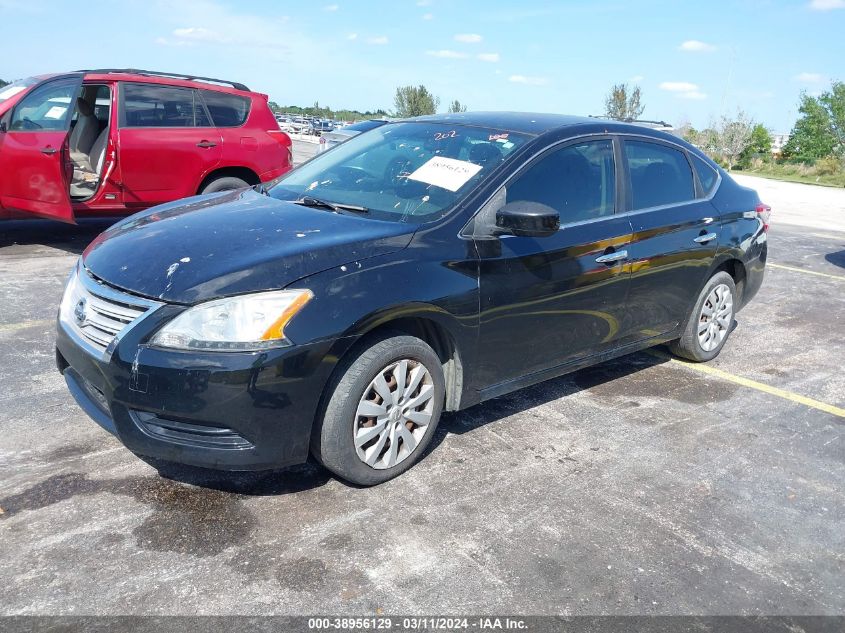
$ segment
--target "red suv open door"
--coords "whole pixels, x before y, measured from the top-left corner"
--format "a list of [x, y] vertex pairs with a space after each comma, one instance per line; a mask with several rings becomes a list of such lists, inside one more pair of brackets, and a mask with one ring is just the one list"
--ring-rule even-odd
[[0, 122], [0, 180], [0, 208], [27, 212], [43, 217], [69, 222], [75, 222], [68, 187], [69, 161], [67, 140], [70, 126], [83, 78], [82, 73], [51, 78], [31, 89]]

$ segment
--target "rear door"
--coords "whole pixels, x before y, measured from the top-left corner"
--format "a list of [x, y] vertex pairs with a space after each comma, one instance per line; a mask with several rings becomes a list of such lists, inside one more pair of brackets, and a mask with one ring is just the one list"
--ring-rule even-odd
[[697, 198], [697, 185], [685, 150], [680, 146], [645, 137], [628, 137], [623, 140], [623, 161], [627, 170], [630, 218], [633, 230], [633, 239], [629, 248], [632, 271], [625, 336], [632, 341], [646, 339], [669, 332], [686, 319], [694, 301], [706, 279], [718, 246], [720, 221], [717, 213], [709, 200]]
[[120, 84], [119, 104], [118, 159], [125, 203], [129, 206], [147, 206], [195, 195], [202, 179], [219, 164], [222, 151], [222, 137], [213, 125], [196, 89], [144, 83], [127, 83]]
[[0, 207], [31, 213], [37, 216], [69, 222], [75, 222], [68, 189], [70, 170], [67, 142], [70, 124], [84, 75], [78, 74], [53, 78], [36, 87], [17, 104], [12, 111], [3, 117], [2, 146], [0, 152]]

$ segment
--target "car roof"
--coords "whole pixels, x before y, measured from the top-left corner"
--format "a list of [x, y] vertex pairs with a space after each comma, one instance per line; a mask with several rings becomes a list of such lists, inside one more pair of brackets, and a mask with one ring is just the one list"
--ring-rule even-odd
[[157, 72], [153, 71], [141, 71], [133, 69], [96, 69], [76, 71], [84, 74], [85, 81], [130, 81], [140, 83], [148, 83], [190, 88], [199, 88], [235, 94], [248, 95], [259, 94], [249, 90], [245, 85], [235, 82], [210, 78]]
[[484, 127], [511, 132], [538, 136], [568, 128], [577, 128], [577, 133], [625, 133], [651, 136], [677, 142], [679, 138], [641, 125], [605, 119], [548, 113], [514, 112], [493, 112], [485, 111], [428, 115], [411, 119], [415, 121]]

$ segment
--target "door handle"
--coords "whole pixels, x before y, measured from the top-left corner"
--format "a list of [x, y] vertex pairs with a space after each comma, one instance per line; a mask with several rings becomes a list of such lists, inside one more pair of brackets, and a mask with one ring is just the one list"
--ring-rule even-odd
[[212, 148], [216, 146], [216, 143], [211, 142], [206, 140], [204, 140], [198, 143], [197, 142], [197, 147], [204, 148]]
[[46, 155], [51, 155], [55, 154], [59, 151], [58, 150], [54, 148], [48, 146], [40, 149], [40, 152]]
[[701, 235], [693, 239], [695, 242], [700, 244], [704, 244], [713, 240], [717, 238], [717, 233], [706, 233], [708, 234]]
[[603, 255], [596, 258], [597, 263], [611, 264], [628, 258], [627, 250], [622, 250]]

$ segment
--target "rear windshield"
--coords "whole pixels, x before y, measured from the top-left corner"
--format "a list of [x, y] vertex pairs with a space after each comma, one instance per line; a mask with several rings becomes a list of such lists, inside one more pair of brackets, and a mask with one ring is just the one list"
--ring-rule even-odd
[[282, 178], [269, 191], [270, 196], [284, 200], [315, 198], [336, 204], [363, 207], [362, 217], [414, 223], [434, 220], [445, 215], [476, 185], [530, 138], [520, 134], [493, 129], [426, 122], [402, 122], [387, 124], [355, 136], [328, 152], [319, 155]]
[[5, 101], [24, 91], [38, 83], [38, 79], [34, 78], [27, 78], [12, 83], [2, 87], [0, 87], [0, 103]]

